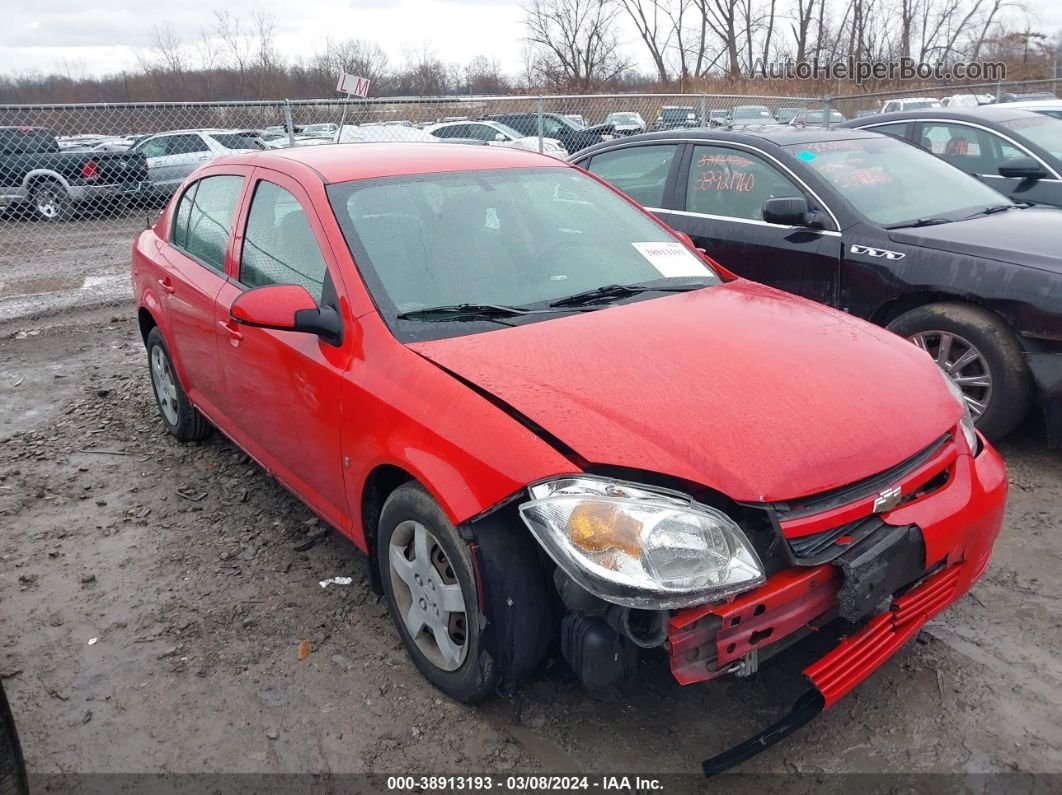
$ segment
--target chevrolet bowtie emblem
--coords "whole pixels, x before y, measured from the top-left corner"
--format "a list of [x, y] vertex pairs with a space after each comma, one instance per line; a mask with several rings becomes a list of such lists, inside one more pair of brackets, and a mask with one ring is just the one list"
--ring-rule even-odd
[[902, 497], [902, 492], [900, 487], [894, 487], [881, 492], [874, 502], [873, 511], [876, 514], [884, 513], [892, 510], [900, 504]]

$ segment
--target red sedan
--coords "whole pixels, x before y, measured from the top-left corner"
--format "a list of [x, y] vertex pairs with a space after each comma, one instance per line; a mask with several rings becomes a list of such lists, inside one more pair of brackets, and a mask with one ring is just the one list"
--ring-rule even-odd
[[412, 660], [436, 688], [469, 703], [516, 686], [556, 652], [588, 686], [605, 686], [635, 674], [642, 655], [665, 654], [679, 683], [753, 674], [763, 660], [827, 624], [844, 639], [806, 672], [810, 687], [788, 719], [706, 767], [710, 771], [734, 763], [782, 736], [848, 692], [938, 613], [968, 590], [986, 567], [1003, 515], [1008, 480], [1000, 457], [975, 431], [961, 395], [922, 350], [866, 322], [729, 274], [639, 207], [591, 175], [547, 156], [503, 148], [365, 144], [294, 149], [221, 158], [193, 174], [133, 249], [133, 276], [152, 382], [164, 426], [180, 441], [200, 440], [217, 427], [364, 552]]

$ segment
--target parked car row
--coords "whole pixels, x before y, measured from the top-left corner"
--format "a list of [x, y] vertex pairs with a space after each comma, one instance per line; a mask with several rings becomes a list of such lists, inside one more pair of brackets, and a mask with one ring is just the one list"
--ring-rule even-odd
[[[1002, 523], [1008, 483], [1003, 461], [985, 436], [1009, 431], [1033, 398], [1062, 405], [1059, 254], [1041, 241], [1062, 212], [1021, 207], [931, 154], [878, 132], [776, 126], [747, 131], [679, 128], [572, 145], [574, 163], [508, 146], [417, 144], [336, 145], [238, 153], [204, 164], [183, 182], [159, 220], [133, 244], [132, 273], [149, 374], [163, 428], [181, 442], [201, 440], [217, 427], [366, 554], [370, 581], [386, 601], [397, 633], [419, 671], [445, 695], [471, 703], [513, 691], [551, 658], [591, 688], [638, 677], [642, 658], [659, 657], [681, 684], [754, 674], [762, 662], [812, 634], [833, 646], [804, 671], [807, 684], [787, 718], [702, 766], [710, 774], [745, 760], [839, 701], [981, 578]], [[557, 142], [586, 130], [551, 115]], [[491, 119], [529, 137], [516, 114]]]

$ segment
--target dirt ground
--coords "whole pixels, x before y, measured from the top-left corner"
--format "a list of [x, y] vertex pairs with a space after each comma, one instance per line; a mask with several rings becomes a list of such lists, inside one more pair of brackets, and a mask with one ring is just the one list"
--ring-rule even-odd
[[[753, 678], [681, 687], [671, 679], [664, 660], [645, 663], [642, 679], [605, 692], [589, 692], [548, 669], [523, 692], [517, 704], [499, 699], [476, 709], [453, 703], [429, 687], [408, 660], [381, 601], [367, 588], [362, 555], [345, 539], [322, 528], [306, 509], [223, 437], [184, 447], [164, 434], [151, 396], [146, 364], [131, 305], [65, 314], [51, 320], [0, 325], [0, 624], [3, 634], [0, 671], [19, 724], [28, 765], [34, 772], [277, 772], [476, 773], [537, 772], [638, 773], [697, 772], [701, 760], [748, 736], [786, 712], [799, 688], [800, 648], [770, 662]], [[1008, 515], [992, 564], [979, 585], [834, 709], [746, 765], [745, 772], [1062, 772], [1062, 453], [1048, 451], [1035, 421], [1003, 446], [1012, 484]], [[353, 585], [321, 587], [319, 580], [352, 574]], [[308, 658], [298, 659], [303, 640], [311, 642]]]

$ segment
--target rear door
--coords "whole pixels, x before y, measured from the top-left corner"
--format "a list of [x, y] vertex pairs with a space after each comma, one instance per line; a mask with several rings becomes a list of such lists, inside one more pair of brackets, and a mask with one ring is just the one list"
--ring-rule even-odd
[[226, 262], [229, 255], [233, 223], [249, 170], [232, 169], [231, 173], [208, 175], [190, 184], [177, 201], [168, 242], [160, 247], [158, 282], [159, 293], [166, 317], [169, 335], [167, 342], [175, 359], [182, 382], [191, 399], [213, 421], [223, 420], [225, 380], [218, 356], [215, 301], [227, 281]]
[[[249, 202], [237, 230], [229, 282], [221, 287], [215, 323], [222, 336], [219, 340], [219, 362], [227, 380], [223, 409], [232, 420], [232, 434], [237, 442], [292, 488], [335, 527], [349, 526], [341, 449], [342, 399], [353, 343], [350, 331], [352, 320], [346, 304], [338, 266], [312, 202], [297, 181], [268, 169], [255, 169]], [[311, 334], [271, 330], [234, 324], [228, 309], [242, 291], [271, 284], [298, 284], [306, 288], [320, 305], [331, 305], [342, 316], [347, 333], [339, 346], [332, 345]]]
[[[696, 245], [727, 268], [740, 275], [824, 303], [839, 307], [842, 240], [835, 221], [816, 196], [787, 169], [767, 153], [740, 144], [690, 144], [684, 154], [679, 177], [664, 209], [656, 214], [673, 228], [689, 235]], [[764, 222], [761, 210], [766, 199], [803, 196], [811, 209], [819, 211], [826, 229], [811, 229]]]

